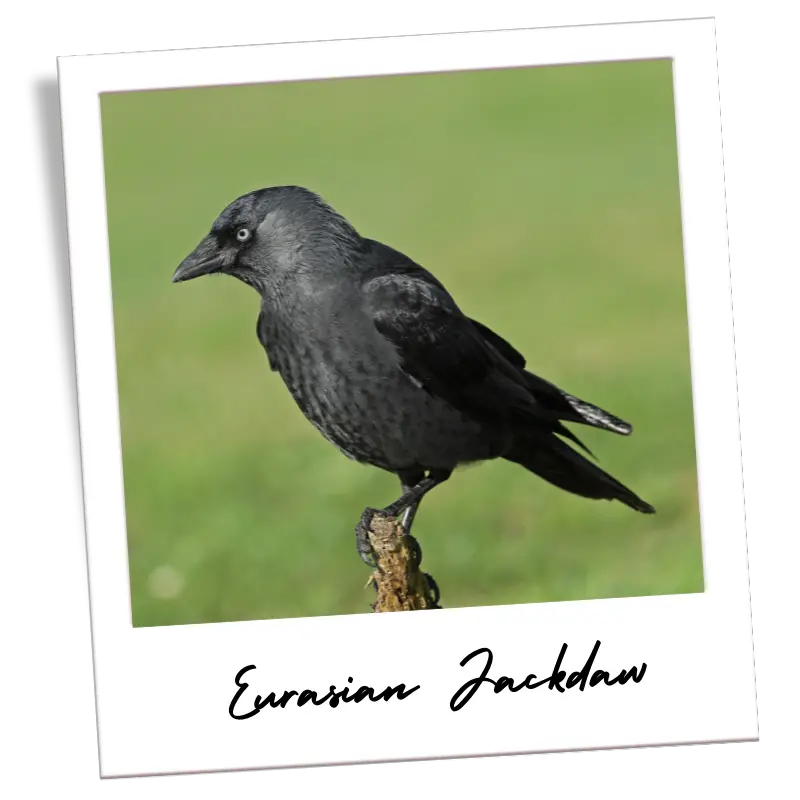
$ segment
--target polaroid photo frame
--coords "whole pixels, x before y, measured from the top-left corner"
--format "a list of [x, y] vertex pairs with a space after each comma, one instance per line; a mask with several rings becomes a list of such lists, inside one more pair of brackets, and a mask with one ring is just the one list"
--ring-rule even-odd
[[[101, 774], [105, 777], [401, 760], [756, 739], [757, 727], [719, 106], [713, 20], [675, 21], [416, 36], [60, 58], [59, 66]], [[646, 59], [673, 60], [705, 590], [697, 594], [453, 609], [427, 614], [360, 615], [144, 628], [132, 627], [99, 95], [110, 92]]]

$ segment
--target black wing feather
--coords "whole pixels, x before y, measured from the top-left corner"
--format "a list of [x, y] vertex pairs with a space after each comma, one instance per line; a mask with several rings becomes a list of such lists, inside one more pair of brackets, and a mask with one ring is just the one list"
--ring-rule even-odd
[[446, 400], [459, 409], [465, 410], [474, 404], [476, 391], [486, 383], [492, 368], [492, 353], [446, 292], [437, 286], [412, 276], [392, 274], [375, 278], [364, 287], [374, 324], [378, 331], [396, 347], [403, 371], [428, 392]]
[[407, 273], [377, 276], [364, 287], [376, 329], [396, 347], [403, 371], [429, 393], [443, 399], [474, 419], [493, 425], [511, 422], [516, 418], [525, 423], [565, 437], [592, 455], [591, 451], [553, 416], [540, 407], [527, 385], [522, 371], [489, 343], [472, 321], [463, 315], [452, 298], [440, 284], [424, 280], [420, 275]]
[[[553, 384], [526, 370], [526, 359], [517, 349], [487, 326], [464, 315], [442, 284], [429, 272], [401, 253], [379, 242], [366, 240], [381, 268], [366, 279], [365, 290], [376, 328], [399, 349], [403, 371], [427, 390], [467, 413], [519, 413], [539, 423], [546, 422], [553, 431], [569, 439], [591, 454], [590, 450], [559, 421], [574, 422], [626, 434], [633, 430], [628, 423], [592, 404], [564, 392]], [[499, 394], [503, 399], [508, 408], [502, 409]]]

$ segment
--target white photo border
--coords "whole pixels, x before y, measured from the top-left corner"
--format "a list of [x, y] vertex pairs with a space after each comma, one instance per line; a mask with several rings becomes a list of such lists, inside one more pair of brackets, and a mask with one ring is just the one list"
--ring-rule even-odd
[[[103, 777], [754, 739], [757, 725], [714, 26], [712, 19], [701, 19], [250, 46], [61, 58], [59, 68], [101, 772]], [[131, 617], [99, 95], [106, 92], [643, 59], [673, 59], [705, 589], [701, 594], [442, 610], [434, 614], [364, 615], [133, 629]], [[597, 639], [603, 642], [596, 666], [614, 672], [646, 661], [649, 670], [640, 684], [561, 693], [547, 690], [494, 693], [482, 689], [460, 712], [450, 711], [450, 697], [476, 670], [458, 666], [476, 648], [490, 647], [496, 656], [492, 676], [548, 675], [563, 643], [570, 644], [565, 668], [579, 670]], [[404, 702], [273, 708], [246, 720], [233, 720], [228, 712], [239, 668], [255, 663], [252, 682], [259, 692], [345, 685], [348, 676], [379, 689], [402, 682], [422, 687]]]

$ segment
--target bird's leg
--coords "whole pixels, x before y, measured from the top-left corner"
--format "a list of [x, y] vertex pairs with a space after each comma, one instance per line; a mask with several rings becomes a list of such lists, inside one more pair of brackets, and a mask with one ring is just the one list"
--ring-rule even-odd
[[[405, 533], [408, 534], [408, 530], [405, 526], [406, 517], [409, 516], [409, 522], [413, 519], [422, 497], [435, 487], [449, 478], [451, 474], [451, 470], [431, 470], [426, 477], [423, 473], [418, 472], [413, 476], [418, 479], [411, 485], [409, 479], [412, 473], [404, 473], [400, 476], [403, 487], [403, 495], [393, 503], [383, 509], [366, 508], [355, 530], [358, 552], [362, 559], [368, 566], [375, 567], [375, 561], [369, 539], [369, 532], [372, 519], [376, 514], [381, 516], [394, 518], [405, 511], [409, 511], [411, 515], [404, 515], [404, 523]], [[421, 551], [416, 543], [416, 559], [418, 564], [421, 557]]]
[[[412, 552], [414, 561], [418, 567], [422, 559], [422, 553], [420, 544], [415, 538], [411, 536], [411, 528], [420, 505], [421, 500], [417, 500], [402, 512], [401, 525], [404, 534], [407, 538], [407, 542]], [[403, 496], [407, 495], [425, 476], [425, 471], [415, 472], [410, 472], [404, 471], [397, 474], [401, 482], [401, 488]]]
[[[403, 497], [412, 492], [415, 486], [425, 479], [426, 475], [425, 470], [403, 470], [397, 473], [401, 483], [402, 493]], [[419, 506], [420, 501], [418, 500], [406, 508], [403, 512], [401, 522], [403, 529], [406, 534], [410, 534], [411, 527]]]
[[452, 471], [436, 470], [431, 470], [427, 476], [421, 478], [417, 483], [406, 490], [404, 485], [404, 493], [400, 498], [380, 511], [381, 514], [388, 517], [396, 517], [402, 512], [418, 504], [421, 499], [431, 490], [448, 479]]
[[419, 507], [419, 501], [418, 501], [407, 508], [403, 513], [401, 520], [402, 526], [406, 535], [410, 534], [411, 527]]

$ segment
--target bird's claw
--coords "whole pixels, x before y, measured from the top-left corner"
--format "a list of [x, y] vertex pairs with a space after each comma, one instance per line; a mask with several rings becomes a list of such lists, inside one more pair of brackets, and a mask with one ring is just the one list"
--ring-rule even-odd
[[[380, 572], [381, 568], [370, 538], [371, 527], [375, 516], [385, 514], [381, 511], [373, 508], [366, 508], [355, 528], [357, 550], [363, 562], [373, 570]], [[409, 562], [408, 566], [412, 569], [419, 570], [422, 559], [422, 549], [417, 539], [403, 529], [402, 537], [408, 549], [409, 557]], [[433, 608], [439, 608], [440, 593], [438, 585], [431, 575], [423, 572], [422, 575], [425, 581]], [[373, 585], [377, 591], [376, 575], [373, 571], [365, 587]]]
[[[355, 528], [356, 544], [359, 555], [364, 563], [375, 570], [379, 568], [375, 552], [370, 539], [370, 533], [373, 520], [376, 515], [386, 515], [383, 511], [369, 507], [364, 510], [358, 523]], [[418, 540], [405, 531], [401, 526], [403, 536], [409, 551], [411, 560], [417, 568], [422, 562], [422, 550]]]
[[419, 569], [422, 559], [422, 550], [418, 540], [409, 534], [404, 533], [404, 537], [410, 554], [410, 558], [415, 567]]
[[376, 509], [366, 508], [355, 528], [356, 544], [359, 555], [366, 565], [373, 569], [379, 569], [375, 552], [370, 540], [370, 534], [371, 526], [374, 516], [379, 513]]
[[427, 573], [422, 573], [427, 583], [430, 592], [433, 608], [440, 608], [439, 603], [441, 595], [438, 585], [433, 577]]

